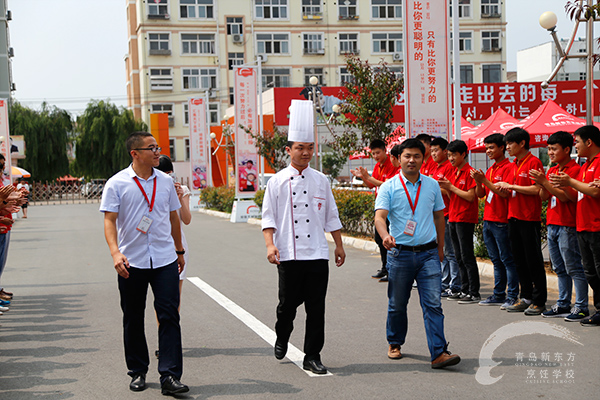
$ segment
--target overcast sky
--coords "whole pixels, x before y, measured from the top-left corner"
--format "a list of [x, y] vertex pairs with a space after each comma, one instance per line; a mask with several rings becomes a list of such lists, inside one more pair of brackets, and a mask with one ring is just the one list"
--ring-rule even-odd
[[[90, 99], [109, 99], [118, 105], [126, 105], [126, 78], [124, 56], [127, 50], [126, 11], [127, 0], [8, 0], [8, 8], [13, 14], [13, 19], [9, 24], [11, 45], [15, 51], [13, 62], [13, 79], [17, 86], [16, 97], [22, 104], [37, 108], [43, 100], [78, 115], [83, 111]], [[568, 0], [505, 0], [507, 12], [507, 54], [508, 70], [516, 70], [516, 51], [552, 40], [549, 34], [538, 25], [538, 18], [543, 11], [552, 10], [559, 16], [558, 31], [559, 37], [567, 37], [571, 33], [572, 23], [565, 17], [564, 6]], [[597, 36], [600, 25], [596, 25]]]

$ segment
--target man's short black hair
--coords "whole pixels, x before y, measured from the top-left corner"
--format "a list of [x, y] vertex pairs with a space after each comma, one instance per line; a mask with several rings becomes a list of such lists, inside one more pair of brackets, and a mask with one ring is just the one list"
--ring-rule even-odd
[[501, 134], [497, 133], [494, 133], [489, 135], [484, 138], [484, 144], [494, 144], [498, 146], [499, 147], [503, 147], [504, 151], [506, 148], [506, 143], [505, 136]]
[[142, 131], [139, 131], [131, 133], [127, 139], [126, 144], [128, 153], [130, 153], [133, 149], [137, 148], [142, 145], [143, 145], [143, 142], [144, 138], [148, 137], [152, 137], [152, 133]]
[[381, 149], [385, 151], [386, 149], [386, 145], [384, 141], [380, 139], [375, 139], [371, 141], [369, 145], [369, 149], [372, 150], [377, 149], [375, 148]]
[[432, 138], [430, 135], [426, 134], [420, 134], [416, 136], [415, 139], [419, 140], [425, 144], [425, 143], [430, 145], [432, 140]]
[[246, 163], [247, 165], [248, 163], [253, 165], [254, 164], [252, 160], [247, 160]]
[[5, 160], [5, 158], [3, 154], [0, 154], [0, 160]]
[[421, 141], [416, 138], [407, 139], [400, 144], [396, 145], [392, 148], [391, 153], [394, 157], [399, 159], [404, 149], [415, 149], [415, 148], [420, 150], [423, 156], [425, 155], [425, 146]]
[[447, 148], [448, 152], [464, 154], [468, 154], [468, 148], [466, 143], [462, 140], [454, 140], [448, 144]]
[[516, 127], [509, 130], [506, 134], [505, 139], [506, 143], [511, 143], [509, 142], [520, 144], [521, 141], [525, 141], [525, 149], [529, 150], [530, 137], [529, 133], [525, 130], [519, 127]]
[[564, 149], [569, 148], [569, 152], [571, 152], [573, 148], [574, 143], [574, 139], [572, 135], [567, 132], [563, 131], [557, 131], [550, 136], [547, 141], [548, 145], [558, 144]]
[[174, 171], [174, 169], [172, 161], [167, 155], [161, 155], [159, 158], [159, 165], [155, 168], [161, 171], [166, 173]]
[[579, 137], [584, 141], [588, 140], [588, 139], [592, 141], [595, 145], [600, 146], [600, 131], [597, 126], [591, 125], [587, 125], [577, 129], [574, 134]]
[[431, 142], [431, 146], [437, 146], [442, 150], [446, 150], [448, 145], [448, 141], [442, 137], [435, 137]]

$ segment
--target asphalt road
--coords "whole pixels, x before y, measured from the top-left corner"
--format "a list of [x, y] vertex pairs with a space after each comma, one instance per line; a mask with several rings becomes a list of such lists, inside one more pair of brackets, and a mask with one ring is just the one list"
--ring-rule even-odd
[[[331, 265], [327, 309], [326, 342], [322, 358], [332, 375], [312, 378], [289, 359], [275, 360], [272, 348], [262, 337], [230, 312], [236, 304], [271, 330], [274, 325], [277, 287], [276, 269], [266, 262], [263, 240], [258, 225], [232, 224], [227, 220], [195, 213], [191, 225], [184, 228], [191, 248], [188, 277], [197, 277], [230, 301], [226, 308], [189, 281], [185, 282], [181, 308], [184, 352], [184, 381], [191, 389], [185, 398], [198, 399], [455, 399], [506, 399], [510, 398], [575, 399], [597, 398], [600, 388], [600, 328], [584, 328], [578, 324], [502, 312], [497, 308], [444, 302], [445, 329], [450, 351], [461, 355], [463, 362], [446, 370], [431, 370], [417, 290], [413, 291], [409, 312], [409, 332], [401, 360], [388, 360], [385, 327], [387, 301], [386, 286], [369, 277], [377, 268], [378, 256], [363, 251], [347, 248], [347, 262], [341, 269]], [[115, 271], [103, 235], [103, 217], [96, 204], [30, 206], [29, 219], [16, 222], [12, 235], [7, 267], [2, 278], [3, 286], [16, 294], [10, 310], [0, 317], [0, 399], [161, 399], [156, 360], [152, 358], [146, 392], [131, 393], [123, 354], [121, 317]], [[302, 350], [304, 313], [300, 309], [291, 343]], [[157, 343], [156, 324], [152, 309], [147, 311], [146, 319], [148, 343]], [[482, 281], [482, 297], [491, 294], [490, 280]]]

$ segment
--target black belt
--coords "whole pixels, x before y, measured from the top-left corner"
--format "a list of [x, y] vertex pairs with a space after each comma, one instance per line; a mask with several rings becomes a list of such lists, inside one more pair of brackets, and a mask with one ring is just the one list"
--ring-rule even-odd
[[396, 248], [400, 251], [410, 251], [416, 253], [426, 251], [437, 248], [437, 242], [433, 241], [431, 242], [426, 244], [415, 246], [409, 246], [398, 244], [397, 243]]

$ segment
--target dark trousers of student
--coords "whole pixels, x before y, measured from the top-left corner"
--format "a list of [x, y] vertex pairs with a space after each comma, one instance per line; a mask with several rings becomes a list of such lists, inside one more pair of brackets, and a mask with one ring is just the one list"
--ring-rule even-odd
[[521, 298], [531, 300], [535, 306], [545, 306], [547, 299], [547, 287], [546, 276], [541, 248], [541, 223], [538, 221], [527, 221], [511, 218], [509, 221], [509, 236], [514, 259], [517, 269], [521, 291]]
[[593, 297], [594, 305], [597, 311], [600, 311], [600, 232], [577, 232], [578, 242], [585, 274], [587, 280], [589, 285], [593, 291]]
[[[383, 245], [383, 241], [376, 228], [375, 230], [375, 234], [374, 239], [379, 248], [382, 265], [382, 270], [386, 271], [387, 273], [387, 250]], [[389, 229], [390, 223], [389, 219], [386, 219], [386, 224], [387, 230], [389, 233]]]
[[298, 306], [304, 303], [306, 314], [306, 320], [304, 346], [305, 360], [320, 360], [320, 353], [324, 345], [325, 313], [325, 299], [327, 290], [329, 270], [328, 265], [328, 260], [294, 260], [290, 261], [282, 261], [278, 267], [279, 285], [277, 313], [277, 318], [275, 329], [278, 342], [287, 343], [293, 330], [293, 323]]
[[181, 380], [182, 370], [182, 348], [180, 322], [178, 307], [180, 302], [179, 285], [179, 275], [177, 261], [166, 266], [150, 269], [129, 268], [129, 279], [118, 276], [118, 280], [123, 318], [125, 357], [130, 376], [142, 373], [148, 373], [149, 359], [148, 347], [144, 331], [144, 320], [148, 287], [151, 286], [154, 296], [154, 306], [159, 324], [158, 332], [159, 344], [159, 357], [158, 368], [161, 384], [169, 375]]
[[480, 283], [479, 272], [474, 252], [473, 239], [475, 224], [463, 222], [449, 222], [450, 235], [452, 240], [456, 261], [459, 267], [462, 293], [468, 294], [472, 297], [480, 297]]

